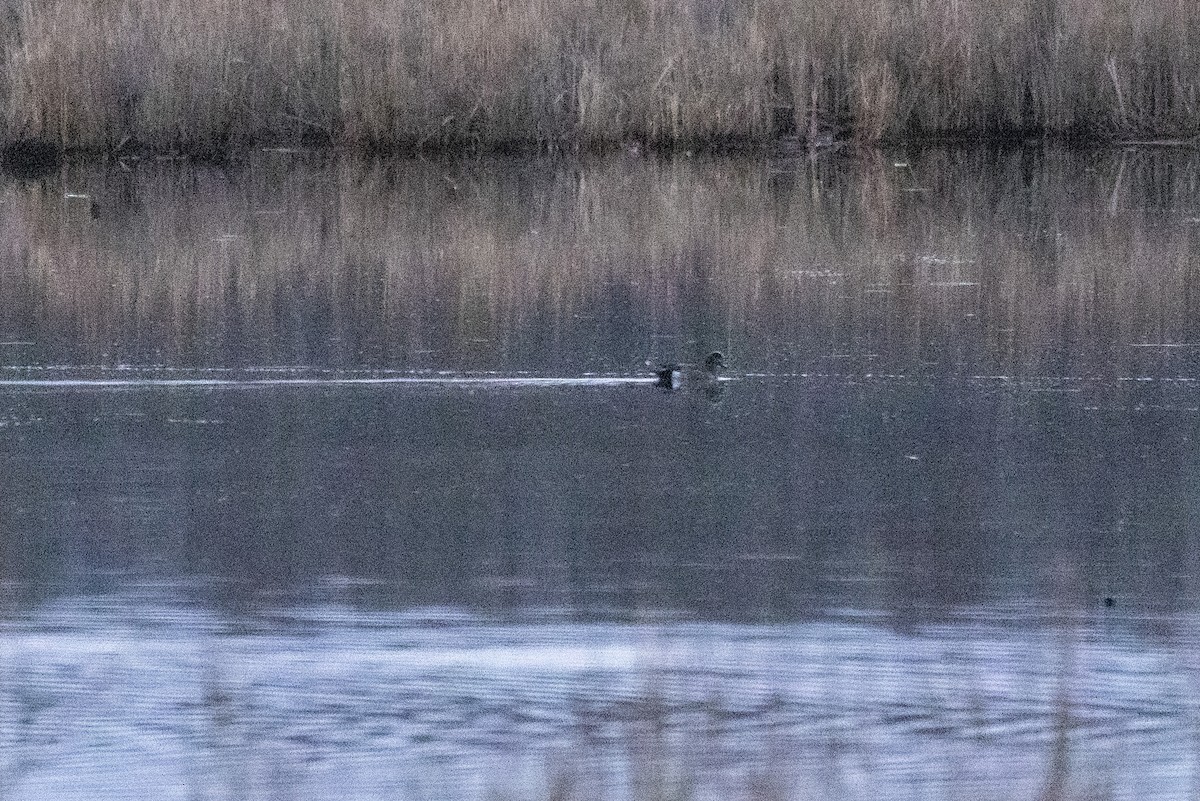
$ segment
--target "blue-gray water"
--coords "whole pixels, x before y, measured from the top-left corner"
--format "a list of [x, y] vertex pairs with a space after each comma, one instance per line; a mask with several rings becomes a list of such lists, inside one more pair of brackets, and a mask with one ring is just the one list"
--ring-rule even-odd
[[[136, 165], [107, 172], [75, 165], [40, 183], [7, 183], [0, 193], [0, 798], [529, 798], [788, 797], [1185, 798], [1198, 787], [1197, 424], [1200, 414], [1195, 247], [1200, 162], [1188, 152], [937, 151], [798, 161], [330, 163], [266, 154], [232, 170]], [[726, 353], [725, 380], [669, 392], [654, 384], [663, 362], [700, 363], [711, 349]]]

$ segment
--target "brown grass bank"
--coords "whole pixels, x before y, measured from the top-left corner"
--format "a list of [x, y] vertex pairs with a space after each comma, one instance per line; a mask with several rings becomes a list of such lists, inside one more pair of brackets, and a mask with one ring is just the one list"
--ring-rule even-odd
[[44, 136], [65, 146], [100, 151], [138, 143], [159, 151], [220, 152], [261, 143], [325, 143], [373, 148], [601, 149], [632, 141], [673, 148], [768, 144], [776, 138], [830, 130], [865, 141], [912, 135], [1077, 136], [1108, 138], [1189, 137], [1200, 133], [1200, 5], [1182, 0], [778, 0], [0, 0], [0, 140]]

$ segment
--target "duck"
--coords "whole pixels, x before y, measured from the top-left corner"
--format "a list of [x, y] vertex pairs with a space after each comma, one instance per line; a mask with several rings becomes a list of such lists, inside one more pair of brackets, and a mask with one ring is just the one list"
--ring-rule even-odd
[[665, 364], [656, 371], [657, 379], [654, 386], [670, 391], [679, 389], [688, 384], [710, 386], [715, 386], [718, 379], [718, 371], [726, 367], [723, 354], [719, 351], [713, 351], [705, 358], [703, 370], [686, 365], [674, 364]]

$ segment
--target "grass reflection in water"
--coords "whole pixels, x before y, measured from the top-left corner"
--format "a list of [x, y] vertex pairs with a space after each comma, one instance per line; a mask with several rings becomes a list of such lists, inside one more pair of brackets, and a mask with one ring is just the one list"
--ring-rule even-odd
[[95, 221], [63, 198], [58, 180], [32, 192], [5, 189], [4, 241], [11, 255], [0, 314], [9, 364], [119, 364], [212, 367], [295, 365], [310, 367], [534, 371], [552, 375], [643, 369], [647, 363], [698, 362], [708, 350], [721, 349], [744, 370], [783, 373], [1050, 376], [1194, 375], [1199, 337], [1189, 253], [1193, 229], [1184, 195], [1198, 165], [1174, 153], [1073, 154], [1039, 151], [914, 152], [902, 163], [867, 154], [834, 163], [650, 161], [333, 164], [319, 169], [268, 155], [232, 174], [198, 168], [109, 174], [69, 170], [61, 179], [66, 188], [101, 198], [113, 213]]
[[3, 765], [9, 792], [19, 798], [123, 797], [147, 784], [173, 789], [164, 797], [462, 799], [495, 798], [872, 798], [895, 792], [956, 797], [1095, 799], [1146, 797], [1170, 798], [1186, 787], [1195, 756], [1188, 746], [1189, 706], [1177, 692], [1192, 679], [1171, 661], [1171, 653], [1195, 646], [1193, 629], [1156, 642], [1132, 616], [1117, 621], [1089, 611], [1027, 607], [981, 610], [902, 633], [853, 617], [769, 627], [688, 622], [585, 625], [546, 618], [511, 624], [437, 609], [363, 612], [334, 605], [263, 608], [238, 620], [214, 616], [155, 590], [139, 595], [62, 599], [5, 628]]

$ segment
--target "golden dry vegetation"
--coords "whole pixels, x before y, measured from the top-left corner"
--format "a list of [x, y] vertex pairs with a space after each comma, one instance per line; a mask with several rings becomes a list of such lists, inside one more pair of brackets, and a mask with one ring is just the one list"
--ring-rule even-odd
[[566, 150], [611, 148], [634, 142], [677, 149], [767, 144], [781, 137], [833, 132], [864, 141], [910, 135], [991, 136], [1188, 137], [1200, 132], [1200, 10], [1185, 0], [821, 0], [250, 0], [0, 0], [0, 140], [43, 136], [69, 147], [100, 151], [140, 144], [159, 151], [222, 153], [252, 144], [332, 144], [379, 149], [449, 148]]

